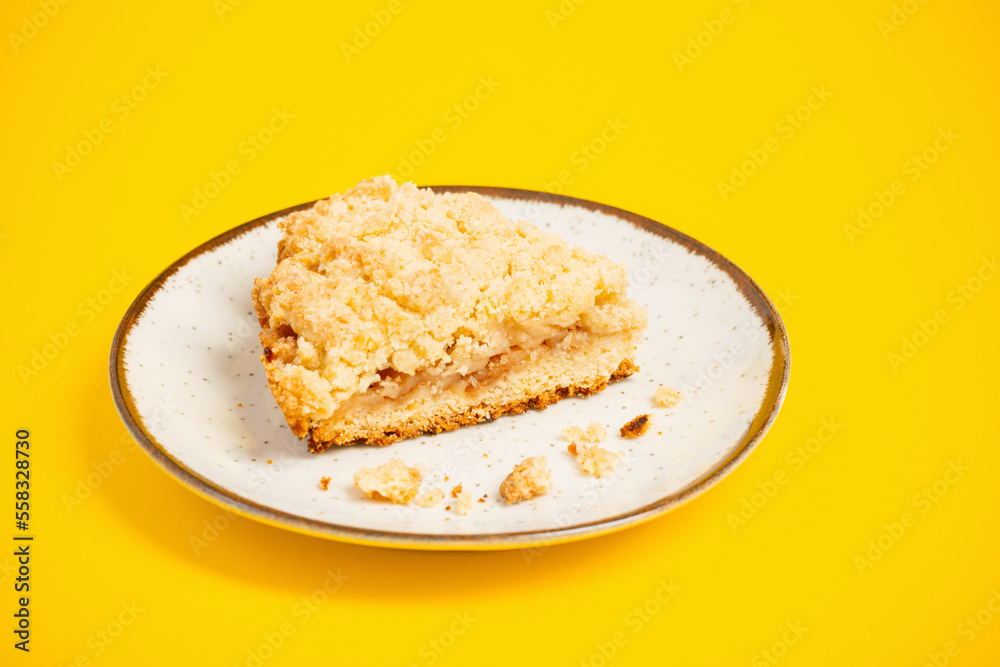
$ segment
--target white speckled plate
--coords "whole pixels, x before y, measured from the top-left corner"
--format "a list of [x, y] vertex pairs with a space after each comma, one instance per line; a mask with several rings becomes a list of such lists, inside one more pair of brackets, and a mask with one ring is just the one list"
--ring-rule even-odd
[[[403, 441], [384, 448], [353, 446], [314, 455], [291, 433], [270, 394], [259, 358], [258, 326], [249, 297], [254, 278], [269, 274], [276, 257], [277, 219], [309, 203], [246, 223], [196, 248], [169, 267], [141, 293], [126, 314], [114, 338], [110, 368], [112, 389], [121, 417], [139, 443], [169, 473], [200, 494], [233, 511], [276, 525], [324, 537], [375, 545], [439, 549], [495, 549], [549, 544], [601, 534], [653, 518], [709, 489], [745, 459], [776, 417], [788, 382], [789, 352], [786, 330], [771, 302], [747, 275], [715, 251], [666, 226], [619, 209], [572, 198], [521, 190], [449, 186], [434, 191], [476, 191], [487, 197], [508, 216], [528, 219], [573, 243], [604, 254], [628, 268], [631, 296], [649, 308], [649, 327], [636, 359], [642, 371], [592, 397], [565, 399], [553, 406], [442, 434]], [[468, 515], [460, 516], [444, 502], [430, 509], [365, 500], [351, 483], [358, 467], [379, 465], [394, 457], [425, 466], [431, 475], [424, 481], [449, 491], [457, 482], [480, 499]], [[598, 480], [583, 473], [568, 452], [560, 431], [570, 425], [586, 426], [593, 419], [606, 425], [609, 435], [601, 446], [626, 453], [615, 474]], [[537, 454], [548, 457], [556, 491], [509, 507], [498, 496], [498, 486], [518, 461]], [[620, 426], [642, 412], [652, 414], [652, 429], [639, 439], [623, 439], [617, 434]], [[681, 389], [683, 400], [672, 410], [654, 406], [653, 392], [661, 384]], [[331, 477], [328, 490], [321, 491], [320, 478]]]

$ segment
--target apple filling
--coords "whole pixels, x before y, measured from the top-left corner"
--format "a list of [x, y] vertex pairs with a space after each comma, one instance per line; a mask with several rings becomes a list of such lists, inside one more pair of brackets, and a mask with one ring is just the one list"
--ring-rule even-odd
[[378, 372], [379, 379], [364, 391], [343, 401], [333, 414], [339, 416], [377, 408], [392, 400], [398, 404], [409, 403], [421, 398], [436, 396], [444, 392], [472, 392], [494, 382], [515, 367], [553, 353], [568, 353], [602, 335], [590, 333], [578, 326], [571, 329], [562, 329], [547, 335], [519, 336], [520, 342], [509, 346], [501, 351], [460, 363], [450, 362], [442, 366], [407, 374], [388, 368]]

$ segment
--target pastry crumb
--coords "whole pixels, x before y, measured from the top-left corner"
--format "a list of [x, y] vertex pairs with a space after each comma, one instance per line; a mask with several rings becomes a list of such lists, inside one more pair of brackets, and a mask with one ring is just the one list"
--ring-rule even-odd
[[613, 471], [624, 453], [607, 450], [597, 445], [579, 447], [573, 442], [567, 449], [576, 459], [582, 470], [587, 473], [599, 478]]
[[438, 505], [445, 497], [445, 491], [435, 487], [430, 489], [415, 500], [415, 504], [421, 507], [432, 507]]
[[379, 500], [386, 500], [399, 504], [405, 504], [414, 498], [418, 491], [423, 477], [423, 473], [420, 467], [408, 467], [402, 459], [394, 458], [387, 463], [375, 468], [364, 467], [354, 473], [354, 485], [367, 497]]
[[455, 509], [458, 514], [465, 515], [472, 509], [473, 497], [470, 493], [460, 491], [456, 497]]
[[452, 489], [450, 493], [453, 498], [457, 498], [462, 492], [462, 484], [460, 483]]
[[572, 442], [578, 442], [582, 441], [596, 443], [603, 441], [607, 434], [606, 428], [600, 423], [596, 421], [591, 421], [585, 429], [577, 426], [571, 426], [563, 429], [562, 433], [566, 439]]
[[660, 386], [654, 393], [654, 399], [657, 405], [664, 407], [673, 407], [677, 405], [681, 399], [681, 394], [675, 389], [670, 387]]
[[651, 415], [647, 414], [643, 414], [636, 417], [621, 427], [620, 431], [621, 437], [634, 438], [643, 435], [647, 432], [651, 424]]
[[322, 491], [327, 491], [331, 480], [331, 477], [325, 476], [320, 478], [320, 487]]
[[530, 457], [517, 464], [500, 486], [500, 494], [510, 505], [546, 493], [552, 489], [551, 471], [548, 467], [545, 457]]
[[603, 425], [596, 421], [591, 421], [590, 423], [584, 432], [584, 440], [593, 443], [598, 443], [604, 440], [607, 434], [607, 430]]

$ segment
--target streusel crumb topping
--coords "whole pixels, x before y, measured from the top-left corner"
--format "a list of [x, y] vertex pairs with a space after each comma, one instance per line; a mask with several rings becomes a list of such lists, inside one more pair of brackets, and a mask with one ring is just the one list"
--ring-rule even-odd
[[262, 322], [268, 380], [284, 389], [276, 398], [299, 436], [316, 420], [330, 417], [344, 401], [377, 383], [389, 389], [404, 375], [447, 369], [458, 373], [521, 342], [542, 340], [570, 327], [600, 334], [644, 327], [645, 311], [626, 298], [626, 270], [605, 257], [568, 244], [525, 221], [510, 222], [490, 202], [475, 193], [435, 194], [412, 183], [397, 185], [391, 177], [381, 175], [281, 219], [278, 264], [269, 277], [255, 280], [253, 303]]
[[663, 407], [673, 407], [677, 405], [681, 399], [681, 395], [679, 391], [671, 387], [661, 386], [654, 391], [654, 399], [657, 404]]
[[380, 500], [387, 500], [394, 503], [405, 504], [411, 501], [416, 495], [421, 485], [424, 471], [421, 466], [408, 467], [402, 459], [394, 458], [388, 462], [375, 468], [364, 467], [355, 472], [353, 477], [355, 487], [369, 498]]
[[568, 452], [574, 456], [583, 471], [596, 477], [600, 478], [614, 471], [623, 453], [605, 449], [597, 445], [586, 446], [586, 445], [579, 446], [575, 443], [571, 443], [567, 448]]
[[517, 464], [500, 486], [500, 494], [510, 505], [546, 493], [552, 489], [551, 471], [544, 456], [530, 457]]

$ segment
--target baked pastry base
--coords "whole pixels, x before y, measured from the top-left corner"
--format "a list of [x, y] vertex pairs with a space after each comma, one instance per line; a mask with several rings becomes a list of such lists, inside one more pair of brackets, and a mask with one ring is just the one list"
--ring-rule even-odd
[[310, 452], [319, 453], [331, 447], [361, 444], [384, 446], [401, 439], [453, 430], [461, 426], [490, 421], [502, 416], [522, 413], [530, 408], [543, 409], [563, 398], [589, 395], [603, 390], [609, 382], [626, 378], [639, 370], [632, 360], [639, 333], [634, 331], [594, 336], [568, 350], [560, 347], [541, 346], [529, 352], [529, 358], [499, 372], [487, 381], [470, 388], [462, 383], [432, 394], [426, 392], [410, 400], [405, 396], [359, 410], [349, 410], [313, 425], [306, 435]]

